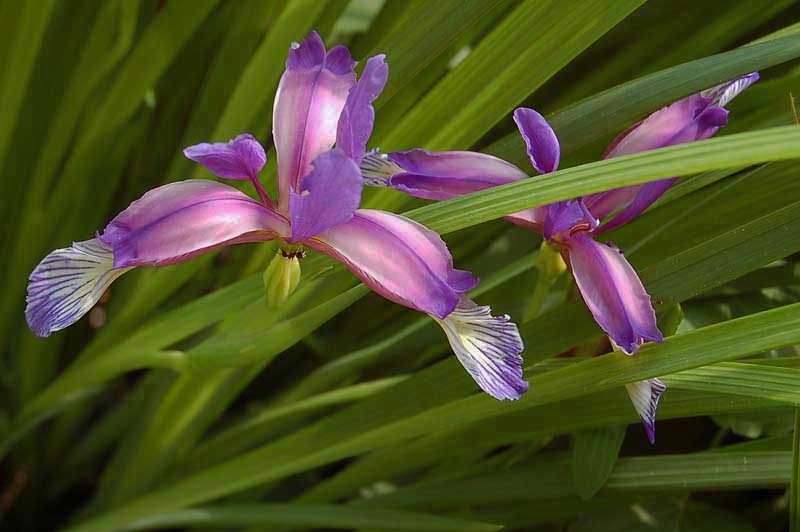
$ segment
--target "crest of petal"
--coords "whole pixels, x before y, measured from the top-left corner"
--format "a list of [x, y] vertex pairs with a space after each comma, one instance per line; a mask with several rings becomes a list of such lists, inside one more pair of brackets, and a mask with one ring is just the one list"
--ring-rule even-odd
[[592, 214], [580, 198], [575, 200], [567, 200], [548, 205], [548, 213], [544, 225], [544, 236], [549, 240], [561, 238], [568, 238], [570, 233], [577, 231], [592, 231], [598, 226], [599, 222]]
[[634, 407], [641, 419], [650, 444], [655, 444], [655, 421], [658, 404], [661, 396], [667, 388], [665, 384], [657, 378], [653, 378], [647, 380], [626, 384], [626, 389], [632, 402]]
[[134, 202], [108, 224], [100, 238], [103, 243], [112, 247], [114, 252], [114, 267], [119, 268], [131, 266], [160, 266], [181, 262], [216, 248], [237, 243], [269, 240], [277, 236], [287, 236], [288, 224], [286, 219], [233, 187], [217, 182], [205, 180], [188, 180], [169, 184], [152, 190]]
[[187, 158], [204, 166], [216, 176], [227, 179], [246, 180], [254, 179], [266, 163], [266, 154], [260, 143], [251, 134], [243, 134], [225, 143], [201, 143], [184, 149], [184, 153]]
[[701, 95], [705, 98], [710, 99], [713, 105], [723, 107], [750, 86], [759, 80], [760, 76], [758, 72], [754, 72], [731, 81], [724, 83], [702, 92]]
[[529, 389], [529, 385], [522, 377], [523, 358], [519, 354], [525, 349], [516, 325], [506, 316], [495, 317], [491, 315], [491, 309], [487, 306], [478, 306], [464, 295], [460, 302], [455, 310], [444, 319], [434, 318], [444, 330], [451, 346], [458, 359], [482, 390], [497, 399], [518, 399]]
[[595, 242], [592, 238], [583, 233], [575, 233], [567, 243], [570, 266], [577, 285], [583, 298], [598, 324], [619, 347], [628, 354], [633, 354], [645, 340], [660, 342], [664, 339], [657, 326], [655, 313], [650, 298], [635, 271], [619, 249]]
[[548, 173], [557, 170], [560, 158], [560, 146], [556, 134], [542, 115], [532, 109], [520, 107], [515, 110], [513, 118], [527, 146], [527, 152], [534, 168], [540, 173]]
[[273, 118], [273, 135], [276, 147], [278, 168], [279, 202], [281, 212], [288, 213], [290, 190], [297, 190], [301, 178], [311, 171], [311, 163], [316, 157], [332, 148], [336, 138], [338, 121], [350, 90], [355, 83], [354, 63], [345, 47], [338, 46], [326, 53], [323, 41], [316, 32], [312, 32], [305, 40], [290, 51], [286, 70], [281, 79], [274, 103]]
[[363, 184], [359, 168], [341, 149], [334, 149], [320, 155], [314, 160], [312, 171], [301, 179], [299, 192], [292, 191], [290, 201], [291, 225], [291, 243], [300, 242], [321, 233], [330, 228], [350, 220], [360, 203]]
[[111, 283], [130, 268], [114, 269], [114, 258], [112, 248], [97, 238], [86, 241], [73, 243], [71, 247], [56, 250], [47, 255], [31, 273], [27, 290], [27, 305], [25, 313], [28, 325], [38, 337], [47, 337], [51, 333], [65, 328], [74, 323], [89, 311], [100, 298]]
[[351, 221], [336, 226], [305, 242], [307, 246], [332, 256], [343, 263], [370, 288], [382, 296], [401, 305], [442, 318], [451, 313], [459, 302], [459, 294], [475, 287], [478, 282], [470, 272], [452, 269], [452, 258], [445, 244], [436, 233], [413, 221], [398, 215], [381, 211], [360, 209], [356, 211]]
[[466, 151], [433, 152], [421, 149], [415, 149], [404, 152], [395, 152], [388, 154], [388, 160], [403, 171], [389, 177], [387, 185], [412, 196], [434, 200], [444, 200], [526, 178], [529, 176], [515, 166], [499, 158], [482, 153]]
[[381, 54], [368, 59], [363, 72], [360, 78], [354, 87], [350, 89], [346, 102], [338, 121], [336, 141], [336, 147], [342, 150], [360, 165], [366, 151], [366, 146], [373, 130], [375, 112], [372, 103], [378, 97], [385, 87], [388, 77], [388, 66], [384, 61], [385, 55]]

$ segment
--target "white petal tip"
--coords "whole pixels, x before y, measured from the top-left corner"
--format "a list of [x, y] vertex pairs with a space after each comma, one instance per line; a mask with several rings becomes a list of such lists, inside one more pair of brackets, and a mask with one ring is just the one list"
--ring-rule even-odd
[[113, 270], [113, 252], [110, 246], [103, 243], [98, 237], [87, 241], [74, 243], [71, 247], [53, 251], [42, 260], [30, 275], [27, 293], [26, 319], [31, 330], [39, 337], [47, 337], [53, 332], [63, 329], [74, 323], [90, 310], [100, 298], [112, 281], [130, 268]]
[[491, 309], [487, 306], [475, 306], [470, 300], [465, 301], [443, 320], [436, 319], [444, 330], [455, 353], [460, 362], [484, 392], [499, 400], [518, 400], [529, 388], [529, 383], [522, 379], [523, 358], [519, 355], [525, 348], [517, 328], [507, 315], [496, 317], [491, 316]]
[[655, 422], [657, 409], [660, 398], [663, 393], [667, 388], [665, 384], [657, 378], [653, 378], [647, 380], [635, 382], [626, 385], [626, 389], [633, 404], [642, 421], [644, 429], [651, 444], [655, 444]]

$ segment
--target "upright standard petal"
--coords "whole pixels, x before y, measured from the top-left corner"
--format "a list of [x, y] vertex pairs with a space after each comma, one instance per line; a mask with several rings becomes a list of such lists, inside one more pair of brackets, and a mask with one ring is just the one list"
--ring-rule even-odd
[[362, 75], [354, 87], [350, 89], [346, 102], [338, 121], [336, 141], [336, 147], [342, 150], [359, 165], [366, 153], [366, 146], [372, 132], [375, 114], [372, 102], [376, 100], [385, 87], [388, 77], [388, 66], [384, 61], [385, 55], [381, 54], [368, 59]]
[[632, 354], [647, 340], [660, 342], [664, 339], [657, 326], [655, 313], [650, 298], [633, 268], [618, 249], [598, 243], [584, 233], [575, 233], [566, 244], [570, 266], [582, 296], [598, 324], [618, 346], [628, 354]]
[[355, 83], [354, 63], [345, 47], [337, 46], [326, 53], [324, 44], [317, 32], [312, 32], [302, 43], [291, 49], [277, 92], [274, 104], [273, 135], [277, 153], [278, 167], [279, 203], [281, 212], [288, 213], [291, 190], [298, 190], [301, 178], [311, 171], [311, 163], [316, 157], [332, 148], [336, 138], [338, 121], [350, 90]]
[[506, 316], [495, 317], [491, 315], [491, 309], [487, 306], [479, 306], [463, 295], [457, 308], [444, 319], [434, 318], [444, 330], [451, 346], [458, 359], [482, 390], [497, 399], [518, 399], [529, 389], [529, 385], [522, 377], [523, 358], [519, 354], [525, 349], [516, 325]]
[[349, 221], [360, 204], [363, 185], [359, 168], [354, 161], [338, 148], [319, 155], [313, 162], [313, 170], [302, 178], [298, 192], [292, 191], [290, 200], [291, 230], [290, 243], [301, 242], [335, 226]]
[[526, 144], [529, 157], [534, 168], [540, 173], [548, 173], [557, 170], [560, 158], [560, 145], [554, 131], [544, 117], [532, 109], [520, 107], [515, 110], [513, 118]]
[[251, 134], [242, 134], [226, 143], [201, 143], [184, 149], [184, 154], [187, 158], [204, 166], [214, 174], [222, 178], [240, 180], [249, 180], [255, 178], [266, 163], [266, 154], [260, 143]]
[[655, 421], [658, 404], [661, 396], [667, 388], [665, 384], [657, 378], [653, 378], [646, 380], [627, 384], [626, 389], [635, 409], [639, 415], [642, 421], [644, 429], [651, 444], [655, 444]]
[[168, 184], [149, 191], [111, 221], [99, 239], [113, 248], [115, 268], [133, 266], [160, 266], [181, 262], [218, 247], [237, 243], [269, 240], [278, 236], [288, 236], [288, 223], [285, 218], [234, 188], [221, 183], [205, 180], [190, 180]]
[[25, 313], [28, 325], [38, 337], [47, 337], [53, 332], [63, 329], [74, 323], [89, 311], [100, 298], [111, 283], [130, 268], [114, 269], [114, 260], [112, 248], [97, 238], [86, 241], [73, 243], [71, 247], [53, 251], [42, 260], [30, 275], [26, 301], [27, 305]]
[[316, 237], [305, 241], [305, 245], [332, 256], [343, 263], [370, 288], [382, 296], [396, 303], [443, 319], [454, 310], [460, 299], [460, 294], [474, 288], [478, 282], [469, 272], [453, 269], [451, 256], [444, 243], [438, 235], [419, 224], [401, 216], [381, 211], [369, 210], [357, 210], [349, 222], [334, 227]]

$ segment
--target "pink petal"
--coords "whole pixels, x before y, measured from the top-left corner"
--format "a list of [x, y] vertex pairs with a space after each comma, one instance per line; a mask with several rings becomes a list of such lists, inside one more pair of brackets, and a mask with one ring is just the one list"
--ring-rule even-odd
[[613, 341], [628, 354], [634, 353], [645, 340], [661, 342], [663, 338], [657, 326], [655, 313], [651, 301], [636, 272], [620, 251], [607, 245], [598, 243], [584, 233], [577, 233], [570, 238], [567, 245], [570, 267], [582, 296], [597, 322]]
[[560, 145], [554, 131], [542, 115], [532, 109], [521, 107], [515, 110], [513, 118], [526, 144], [529, 157], [534, 168], [540, 173], [549, 173], [557, 170], [560, 158]]
[[344, 263], [370, 288], [388, 300], [443, 319], [454, 310], [460, 299], [460, 294], [474, 288], [478, 282], [469, 272], [453, 269], [451, 256], [444, 243], [438, 235], [419, 224], [401, 216], [381, 211], [369, 210], [357, 210], [351, 221], [337, 226], [306, 242], [309, 247], [330, 255]]
[[277, 153], [278, 167], [279, 202], [281, 212], [288, 215], [290, 190], [298, 190], [301, 178], [311, 171], [311, 163], [316, 157], [332, 148], [336, 139], [338, 121], [350, 89], [355, 83], [354, 64], [346, 48], [338, 46], [326, 53], [324, 44], [317, 32], [312, 32], [300, 45], [290, 51], [286, 67], [278, 88], [274, 104], [273, 135]]
[[218, 247], [243, 242], [263, 241], [288, 234], [288, 224], [286, 219], [234, 188], [221, 183], [205, 180], [189, 180], [161, 186], [148, 192], [116, 217], [105, 229], [100, 239], [113, 248], [115, 268], [134, 266], [157, 266], [178, 263]]

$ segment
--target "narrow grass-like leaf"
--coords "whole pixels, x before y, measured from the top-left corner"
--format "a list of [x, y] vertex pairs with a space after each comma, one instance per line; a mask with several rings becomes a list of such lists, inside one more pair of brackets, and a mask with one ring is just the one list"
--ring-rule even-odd
[[612, 471], [617, 460], [627, 426], [609, 426], [590, 430], [576, 432], [573, 437], [573, 477], [578, 495], [585, 499], [591, 499], [603, 485]]
[[[797, 58], [800, 54], [800, 36], [793, 35], [754, 45], [740, 48], [673, 67], [623, 84], [581, 101], [555, 114], [548, 119], [560, 139], [562, 152], [567, 153], [605, 135], [622, 131], [630, 124], [665, 105], [691, 94], [756, 70], [762, 70]], [[524, 146], [517, 132], [512, 132], [489, 147], [486, 151], [524, 167], [528, 164]]]
[[792, 444], [792, 466], [789, 497], [790, 527], [791, 532], [796, 532], [800, 531], [800, 409], [796, 409], [794, 416], [794, 424]]
[[725, 362], [671, 374], [663, 379], [669, 387], [700, 391], [726, 393], [756, 397], [783, 402], [800, 407], [800, 369], [764, 366], [756, 364]]
[[391, 510], [352, 508], [348, 506], [275, 504], [241, 505], [232, 505], [198, 508], [154, 516], [134, 523], [125, 530], [145, 530], [169, 528], [189, 528], [206, 527], [223, 528], [260, 525], [347, 529], [378, 529], [390, 532], [410, 531], [451, 532], [490, 532], [501, 530], [502, 526], [428, 514]]
[[[511, 112], [514, 106], [539, 87], [557, 71], [641, 4], [642, 0], [616, 2], [610, 5], [602, 0], [582, 1], [547, 1], [523, 2], [512, 12], [447, 76], [397, 125], [383, 142], [387, 150], [405, 149], [423, 145], [428, 149], [439, 150], [470, 146], [493, 126]], [[537, 34], [536, 40], [528, 40], [531, 34]]]

